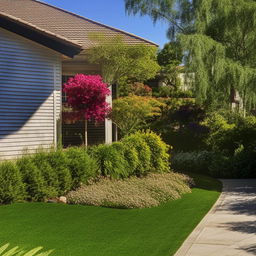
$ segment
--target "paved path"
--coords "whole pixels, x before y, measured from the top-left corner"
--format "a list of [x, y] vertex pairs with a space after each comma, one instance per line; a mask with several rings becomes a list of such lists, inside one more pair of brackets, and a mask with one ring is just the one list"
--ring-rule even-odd
[[184, 243], [175, 256], [249, 256], [256, 255], [256, 180], [222, 180], [223, 184], [223, 192], [213, 208], [201, 222]]

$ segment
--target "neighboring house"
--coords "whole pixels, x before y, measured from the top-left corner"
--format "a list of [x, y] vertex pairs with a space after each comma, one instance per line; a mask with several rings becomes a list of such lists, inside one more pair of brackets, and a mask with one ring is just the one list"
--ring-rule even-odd
[[[61, 119], [62, 99], [61, 95], [62, 81], [78, 73], [91, 74], [101, 74], [100, 67], [96, 65], [89, 65], [86, 59], [86, 50], [92, 46], [92, 42], [88, 38], [88, 34], [92, 32], [102, 32], [108, 37], [114, 36], [118, 34], [123, 36], [124, 41], [128, 44], [139, 44], [156, 45], [142, 38], [102, 24], [58, 8], [35, 0], [0, 0], [0, 159], [17, 157], [22, 154], [24, 149], [34, 150], [41, 146], [46, 147], [57, 144], [61, 137], [61, 129], [65, 144], [79, 144], [79, 129], [83, 129], [82, 125], [61, 125]], [[102, 126], [96, 126], [91, 123], [89, 127], [89, 140], [90, 144], [102, 142], [112, 143], [112, 122], [107, 120]], [[111, 102], [111, 98], [107, 99]]]

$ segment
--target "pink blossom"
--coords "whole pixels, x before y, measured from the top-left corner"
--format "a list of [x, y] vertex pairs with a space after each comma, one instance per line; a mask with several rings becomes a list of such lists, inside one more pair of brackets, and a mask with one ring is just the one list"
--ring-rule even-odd
[[106, 97], [111, 94], [110, 90], [108, 89], [107, 84], [103, 82], [101, 76], [97, 75], [90, 75], [78, 74], [69, 79], [67, 83], [65, 83], [63, 91], [67, 94], [67, 102], [70, 107], [77, 112], [73, 119], [77, 119], [79, 115], [83, 119], [90, 120], [94, 120], [97, 122], [103, 121], [111, 110], [110, 105], [106, 101]]

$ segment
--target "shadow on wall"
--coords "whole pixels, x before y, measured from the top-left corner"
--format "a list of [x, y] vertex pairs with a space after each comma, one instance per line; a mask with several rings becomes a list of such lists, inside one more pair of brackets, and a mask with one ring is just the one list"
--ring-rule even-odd
[[[51, 96], [53, 92], [53, 88], [44, 88], [34, 89], [38, 86], [35, 81], [35, 88], [31, 87], [31, 85], [27, 86], [22, 85], [22, 88], [19, 88], [19, 81], [15, 87], [13, 84], [9, 87], [5, 82], [5, 79], [2, 79], [0, 73], [0, 140], [20, 130], [29, 121], [32, 128], [31, 130], [39, 129], [49, 129], [49, 125], [53, 123], [53, 104], [51, 100]], [[37, 116], [33, 120], [30, 120], [33, 115], [40, 109], [41, 108]], [[10, 76], [8, 79], [12, 79]], [[53, 81], [50, 82], [53, 84]]]

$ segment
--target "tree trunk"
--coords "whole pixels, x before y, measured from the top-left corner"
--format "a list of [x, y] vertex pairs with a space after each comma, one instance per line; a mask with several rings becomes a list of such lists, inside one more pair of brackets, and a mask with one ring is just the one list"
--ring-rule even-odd
[[85, 135], [84, 133], [85, 137], [84, 141], [85, 143], [85, 147], [89, 146], [88, 145], [88, 122], [89, 121], [85, 120]]

